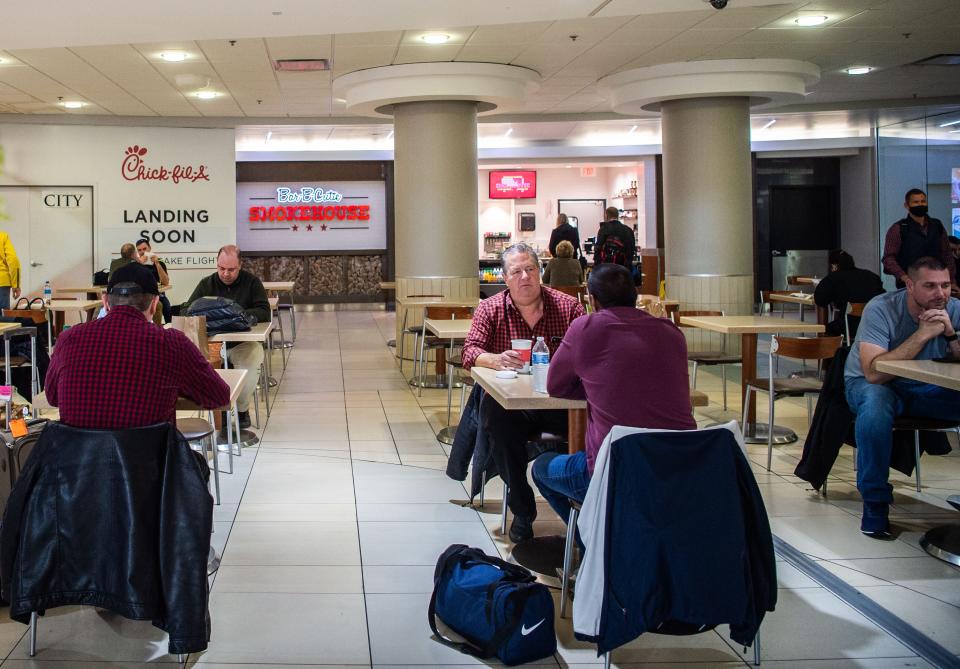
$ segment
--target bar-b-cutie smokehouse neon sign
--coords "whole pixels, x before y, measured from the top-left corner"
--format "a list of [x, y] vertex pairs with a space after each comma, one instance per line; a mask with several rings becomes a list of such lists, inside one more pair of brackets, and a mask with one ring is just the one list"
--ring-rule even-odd
[[287, 187], [278, 187], [276, 191], [276, 200], [279, 206], [253, 206], [249, 208], [249, 222], [340, 221], [370, 221], [370, 205], [343, 205], [344, 196], [339, 192], [320, 188], [304, 187], [295, 190]]

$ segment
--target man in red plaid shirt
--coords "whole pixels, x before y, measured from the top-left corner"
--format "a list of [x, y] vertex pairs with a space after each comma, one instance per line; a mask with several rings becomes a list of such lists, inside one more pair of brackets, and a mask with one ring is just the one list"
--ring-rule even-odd
[[[553, 356], [572, 320], [586, 313], [583, 306], [574, 298], [541, 284], [540, 264], [537, 254], [530, 246], [519, 242], [503, 252], [502, 261], [507, 290], [482, 301], [475, 310], [472, 326], [463, 346], [462, 358], [465, 370], [477, 366], [498, 369], [520, 369], [523, 365], [518, 353], [511, 349], [511, 340], [543, 337]], [[537, 510], [533, 491], [527, 479], [527, 441], [532, 435], [544, 432], [567, 434], [567, 412], [563, 410], [522, 411], [505, 409], [490, 396], [484, 396], [480, 406], [480, 419], [491, 445], [491, 452], [501, 476], [509, 487], [508, 504], [514, 516], [509, 535], [515, 543], [532, 538]]]
[[138, 263], [131, 263], [113, 271], [103, 302], [108, 313], [105, 318], [71, 327], [58, 338], [46, 377], [45, 390], [48, 403], [59, 408], [61, 421], [73, 427], [111, 430], [145, 426], [165, 421], [176, 424], [175, 404], [179, 395], [188, 398], [204, 408], [219, 408], [229, 404], [229, 388], [194, 344], [181, 331], [159, 327], [151, 322], [159, 301], [157, 283], [149, 269]]

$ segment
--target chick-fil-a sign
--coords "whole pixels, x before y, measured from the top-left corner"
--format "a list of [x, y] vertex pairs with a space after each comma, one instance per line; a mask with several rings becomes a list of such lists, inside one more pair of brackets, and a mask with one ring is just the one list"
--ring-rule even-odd
[[182, 182], [195, 182], [200, 180], [209, 181], [209, 176], [206, 165], [193, 166], [189, 165], [180, 165], [152, 167], [146, 164], [143, 157], [148, 153], [147, 148], [135, 145], [126, 149], [122, 164], [121, 174], [126, 181], [171, 181], [175, 184]]

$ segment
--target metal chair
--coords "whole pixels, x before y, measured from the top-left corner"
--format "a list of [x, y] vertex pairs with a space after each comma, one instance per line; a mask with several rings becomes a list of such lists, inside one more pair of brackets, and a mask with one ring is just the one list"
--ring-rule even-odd
[[[848, 303], [846, 312], [844, 316], [845, 330], [846, 341], [847, 345], [852, 345], [853, 339], [856, 333], [857, 326], [859, 325], [859, 320], [862, 316], [866, 303], [864, 302], [854, 303]], [[851, 331], [851, 317], [857, 318], [854, 328]]]
[[775, 400], [785, 397], [807, 397], [808, 421], [811, 411], [810, 400], [812, 395], [819, 394], [822, 388], [822, 382], [818, 379], [806, 377], [774, 378], [775, 356], [804, 360], [816, 360], [820, 361], [832, 358], [841, 344], [843, 337], [782, 337], [774, 335], [771, 339], [768, 369], [768, 377], [747, 380], [743, 409], [743, 420], [742, 425], [746, 425], [752, 392], [764, 391], [768, 393], [768, 439], [767, 470], [771, 470], [775, 409]]
[[[723, 393], [723, 409], [727, 411], [727, 382], [726, 365], [731, 364], [742, 364], [742, 356], [728, 353], [726, 335], [723, 333], [721, 341], [721, 351], [688, 351], [687, 360], [693, 364], [693, 369], [691, 377], [691, 388], [696, 389], [698, 366], [721, 366]], [[673, 314], [674, 321], [677, 326], [683, 328], [690, 328], [679, 321], [683, 317], [710, 316], [724, 316], [723, 311], [701, 310], [692, 310], [690, 311], [678, 311]]]
[[[761, 314], [768, 312], [773, 313], [773, 302], [769, 299], [771, 295], [789, 295], [796, 291], [780, 290], [760, 290], [760, 301], [759, 310]], [[781, 318], [785, 318], [786, 303], [781, 303]]]
[[[407, 326], [410, 308], [405, 306], [401, 327], [400, 339], [397, 345], [401, 369], [404, 358], [404, 347], [406, 335], [411, 334], [415, 336], [414, 345], [414, 351], [417, 352], [419, 345], [419, 338], [424, 334], [424, 328], [422, 324], [415, 326]], [[406, 296], [406, 299], [443, 299], [445, 295], [439, 294], [411, 294]], [[417, 378], [415, 373], [413, 378]]]
[[917, 493], [921, 492], [920, 447], [920, 431], [955, 431], [960, 438], [960, 421], [948, 420], [910, 416], [900, 416], [895, 418], [893, 425], [893, 431], [912, 431], [914, 436], [915, 466], [915, 485]]
[[[453, 338], [447, 340], [427, 334], [425, 326], [421, 326], [422, 332], [419, 338], [420, 343], [419, 354], [415, 361], [414, 367], [418, 390], [418, 396], [422, 396], [422, 392], [425, 382], [426, 349], [436, 350], [440, 356], [440, 350], [447, 349], [447, 355], [452, 355], [455, 342]], [[460, 320], [473, 318], [473, 311], [472, 307], [426, 306], [424, 310], [424, 319], [441, 320]], [[452, 386], [448, 391], [448, 397], [452, 390]], [[450, 380], [448, 375], [448, 387], [450, 384]]]
[[220, 492], [219, 469], [218, 455], [214, 441], [215, 430], [213, 420], [212, 412], [208, 412], [209, 421], [199, 417], [177, 418], [177, 429], [191, 446], [199, 445], [204, 458], [209, 464], [212, 453], [212, 467], [214, 474], [215, 500], [217, 505], [221, 504]]
[[[568, 519], [561, 579], [560, 610], [560, 618], [566, 618], [574, 561], [574, 547], [576, 543], [576, 534], [577, 524], [582, 507], [581, 502], [568, 498], [571, 508]], [[649, 633], [672, 635], [689, 635], [712, 630], [717, 626], [713, 624], [699, 625], [692, 623], [668, 622], [655, 629], [650, 629]], [[760, 647], [760, 634], [758, 629], [753, 640], [754, 665], [759, 667], [761, 662]], [[604, 667], [610, 667], [612, 650], [604, 654]], [[724, 483], [736, 488], [739, 484], [736, 478]], [[666, 485], [663, 480], [655, 479], [650, 482], [655, 485]], [[670, 435], [685, 435], [685, 431], [666, 433]], [[635, 449], [640, 444], [631, 444], [626, 448]], [[739, 450], [739, 446], [734, 442], [731, 447]], [[682, 587], [682, 579], [677, 580], [678, 587]], [[657, 499], [662, 496], [653, 491]], [[695, 459], [693, 467], [698, 466]], [[628, 532], [626, 528], [620, 532]], [[703, 558], [709, 560], [709, 556]]]

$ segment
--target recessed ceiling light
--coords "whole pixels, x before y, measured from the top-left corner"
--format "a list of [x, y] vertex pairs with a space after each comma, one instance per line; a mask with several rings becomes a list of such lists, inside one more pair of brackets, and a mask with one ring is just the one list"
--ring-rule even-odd
[[763, 126], [762, 126], [761, 130], [764, 130], [770, 127], [775, 124], [776, 124], [777, 120], [775, 119], [771, 119]]
[[847, 74], [852, 75], [862, 75], [870, 72], [873, 68], [866, 66], [852, 66], [844, 70]]
[[394, 131], [392, 130], [391, 130], [386, 137], [387, 140], [391, 139], [394, 135]]
[[946, 127], [955, 125], [960, 124], [960, 119], [956, 119], [958, 120], [955, 120], [940, 124], [939, 127]]
[[805, 15], [795, 19], [795, 23], [800, 26], [807, 27], [820, 25], [824, 23], [828, 20], [828, 16], [822, 15]]
[[513, 128], [511, 127], [505, 132], [504, 137], [508, 137], [512, 134], [513, 130]]
[[187, 53], [180, 51], [160, 52], [159, 57], [163, 60], [169, 62], [184, 62], [187, 58]]
[[639, 125], [633, 125], [628, 132], [628, 134], [632, 134], [633, 133], [637, 130], [638, 126]]
[[200, 90], [195, 93], [195, 96], [200, 99], [207, 100], [215, 98], [219, 96], [219, 92], [208, 90]]
[[71, 109], [78, 109], [84, 107], [85, 103], [81, 101], [63, 101], [62, 104], [64, 108]]
[[436, 33], [428, 33], [421, 36], [421, 40], [429, 44], [443, 44], [450, 40], [450, 36], [446, 34]]

